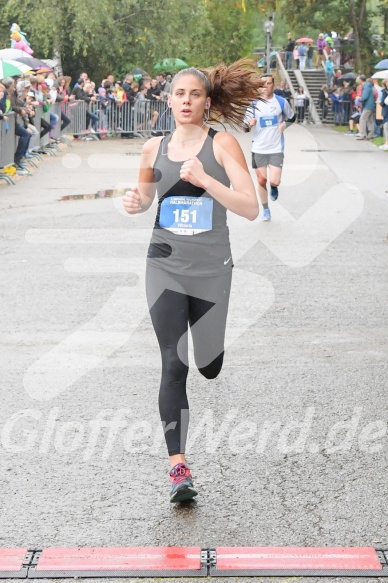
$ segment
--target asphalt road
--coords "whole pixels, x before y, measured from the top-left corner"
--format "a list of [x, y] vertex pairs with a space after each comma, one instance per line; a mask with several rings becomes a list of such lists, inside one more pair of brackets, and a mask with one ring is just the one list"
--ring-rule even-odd
[[[388, 258], [388, 156], [373, 145], [336, 133], [328, 128], [297, 126], [287, 130], [284, 175], [278, 202], [272, 204], [272, 223], [249, 222], [235, 216], [229, 217], [235, 266], [224, 371], [215, 381], [207, 381], [192, 367], [188, 382], [191, 419], [188, 457], [199, 492], [196, 504], [186, 509], [169, 504], [168, 461], [159, 424], [157, 401], [160, 367], [158, 349], [144, 301], [144, 260], [155, 208], [137, 218], [124, 215], [119, 198], [59, 200], [74, 195], [94, 195], [99, 190], [123, 188], [136, 182], [141, 143], [134, 139], [76, 143], [56, 157], [44, 161], [32, 177], [23, 178], [14, 187], [0, 187], [1, 338], [0, 489], [0, 547], [97, 546], [357, 546], [388, 547], [387, 308]], [[249, 161], [250, 135], [238, 134]]]

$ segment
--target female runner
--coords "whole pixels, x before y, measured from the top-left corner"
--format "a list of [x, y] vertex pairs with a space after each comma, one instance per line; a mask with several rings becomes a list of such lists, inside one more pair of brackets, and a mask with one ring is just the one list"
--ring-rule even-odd
[[159, 396], [159, 408], [170, 460], [171, 502], [181, 502], [197, 495], [185, 457], [185, 447], [189, 418], [186, 385], [188, 370], [188, 325], [191, 329], [196, 366], [207, 379], [215, 379], [223, 366], [224, 339], [233, 264], [226, 218], [227, 209], [252, 221], [258, 216], [259, 208], [255, 190], [243, 153], [236, 139], [225, 132], [217, 132], [205, 123], [220, 118], [233, 125], [242, 127], [246, 109], [254, 100], [261, 99], [263, 83], [246, 61], [240, 61], [228, 67], [222, 64], [205, 72], [191, 67], [181, 71], [174, 77], [168, 102], [175, 119], [176, 129], [170, 136], [151, 138], [142, 149], [138, 186], [127, 191], [123, 199], [124, 208], [130, 214], [145, 212], [151, 205], [157, 191], [158, 198], [156, 218], [147, 258], [146, 285], [147, 299], [162, 358], [162, 375]]

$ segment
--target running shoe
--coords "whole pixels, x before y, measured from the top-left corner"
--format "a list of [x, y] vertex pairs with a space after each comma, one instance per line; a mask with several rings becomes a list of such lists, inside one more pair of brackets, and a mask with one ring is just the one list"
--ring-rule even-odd
[[388, 150], [388, 144], [384, 144], [380, 146], [379, 147], [379, 148], [385, 151]]
[[351, 130], [347, 130], [349, 131], [345, 132], [345, 135], [354, 135], [354, 132]]
[[193, 488], [193, 482], [191, 473], [188, 467], [184, 463], [179, 463], [170, 470], [170, 482], [172, 483], [172, 487], [170, 495], [170, 503], [176, 503], [191, 499], [197, 495], [197, 491]]
[[272, 186], [271, 184], [271, 187], [270, 196], [273, 201], [276, 201], [278, 197], [278, 188], [276, 186]]
[[271, 215], [270, 210], [268, 207], [267, 209], [263, 209], [263, 215], [262, 220], [265, 221], [270, 221], [271, 219]]

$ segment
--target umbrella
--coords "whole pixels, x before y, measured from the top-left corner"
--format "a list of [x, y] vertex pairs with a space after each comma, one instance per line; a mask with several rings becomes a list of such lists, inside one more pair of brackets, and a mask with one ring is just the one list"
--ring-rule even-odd
[[352, 72], [347, 72], [349, 73], [346, 73], [340, 77], [339, 78], [340, 81], [355, 81], [358, 75]]
[[388, 69], [388, 59], [384, 59], [378, 63], [373, 67], [376, 69]]
[[24, 51], [23, 51], [19, 49], [7, 48], [8, 49], [4, 49], [0, 50], [0, 60], [12, 60], [23, 57], [29, 57], [30, 55]]
[[146, 74], [146, 71], [143, 69], [139, 67], [135, 67], [137, 68], [132, 69], [131, 73], [135, 75], [141, 75]]
[[36, 72], [47, 72], [52, 71], [52, 68], [48, 66], [45, 62], [38, 59], [34, 57], [28, 56], [30, 57], [25, 57], [17, 58], [16, 60], [21, 63], [28, 65], [30, 69], [34, 70]]
[[313, 39], [312, 39], [308, 37], [303, 37], [298, 39], [294, 42], [300, 43], [298, 42], [313, 42]]
[[24, 75], [26, 72], [31, 71], [31, 68], [28, 66], [19, 62], [10, 60], [0, 60], [0, 79], [3, 79], [7, 77], [17, 76]]
[[388, 70], [383, 70], [385, 71], [379, 71], [372, 75], [372, 78], [375, 79], [388, 79]]
[[185, 68], [189, 66], [186, 62], [178, 58], [166, 58], [161, 61], [155, 64], [153, 68], [154, 69], [160, 71], [164, 70], [177, 69], [181, 69]]

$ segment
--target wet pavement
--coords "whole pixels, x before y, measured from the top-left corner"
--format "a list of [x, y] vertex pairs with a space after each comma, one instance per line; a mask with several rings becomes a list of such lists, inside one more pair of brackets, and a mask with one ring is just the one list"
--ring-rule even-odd
[[[273, 218], [270, 224], [228, 216], [235, 265], [224, 370], [215, 381], [207, 381], [191, 367], [188, 384], [191, 419], [188, 457], [199, 493], [196, 504], [173, 507], [169, 502], [168, 464], [158, 416], [157, 398], [160, 376], [160, 355], [146, 308], [144, 288], [144, 260], [156, 209], [132, 218], [123, 213], [119, 194], [137, 180], [140, 146], [132, 141], [77, 142], [12, 187], [0, 188], [0, 224], [2, 355], [0, 493], [3, 502], [0, 523], [0, 547], [95, 546], [327, 546], [388, 546], [387, 309], [388, 238], [386, 153], [321, 127], [287, 129], [284, 174], [278, 202], [270, 204]], [[250, 135], [238, 134], [248, 160]], [[323, 582], [327, 579], [308, 577], [303, 580]]]

